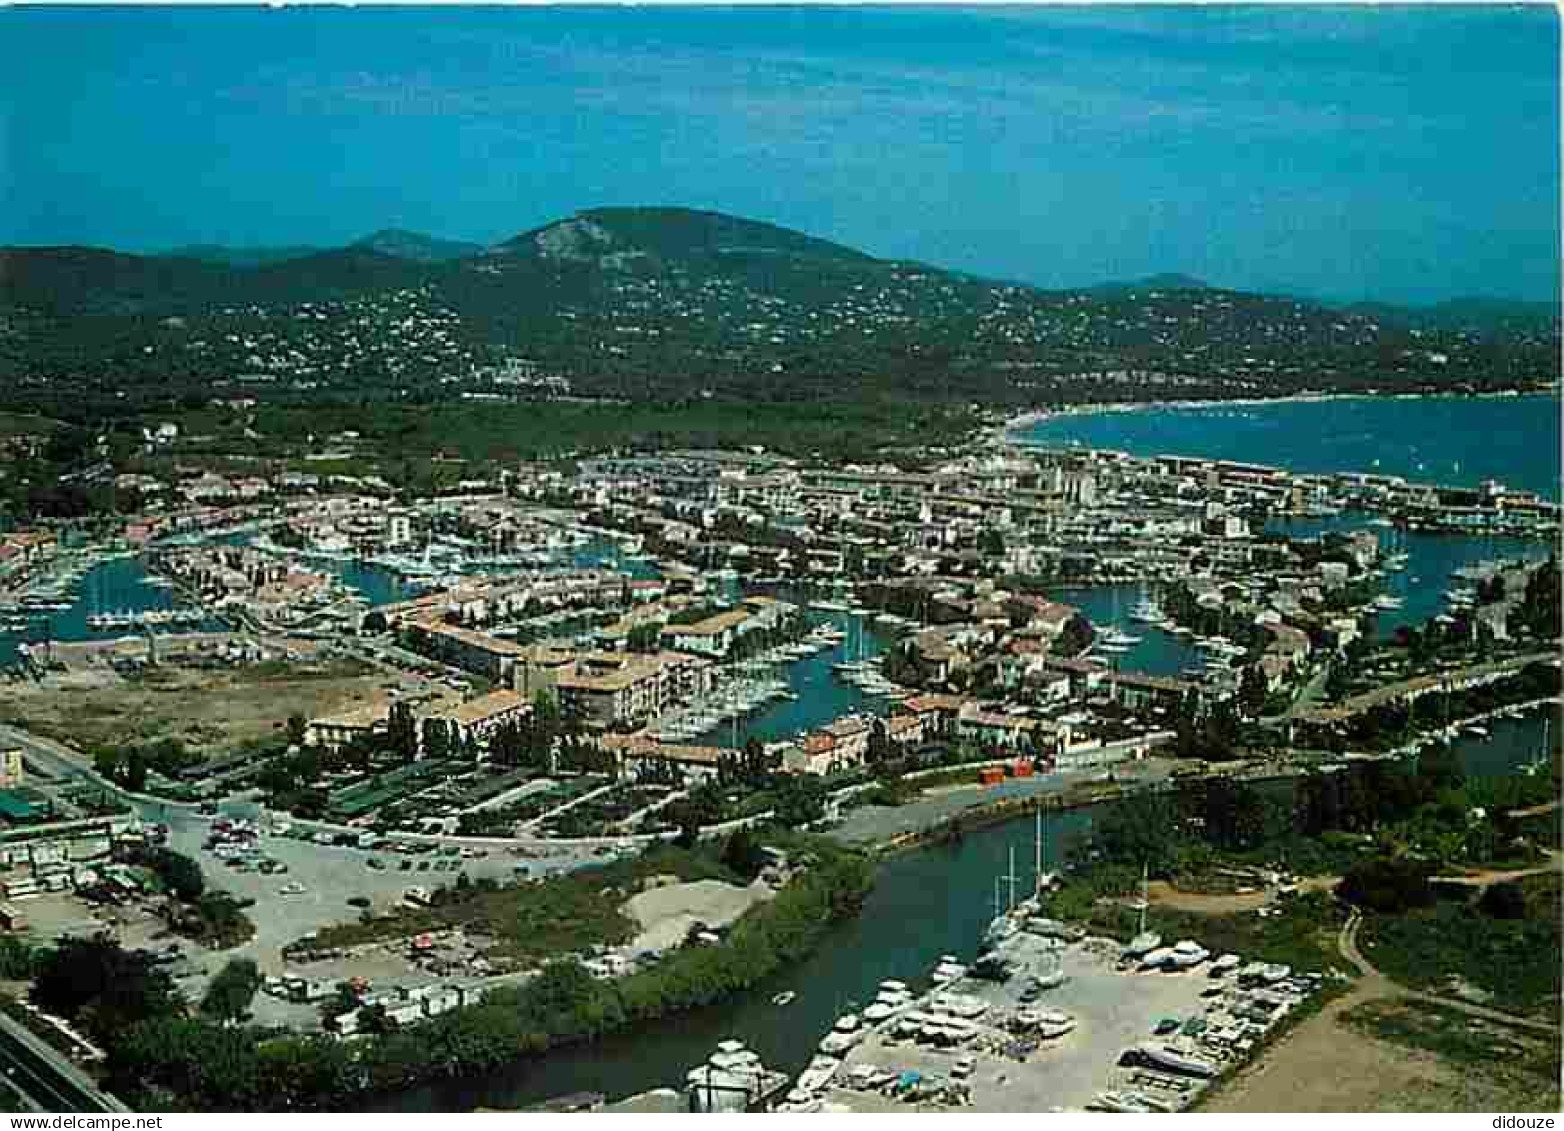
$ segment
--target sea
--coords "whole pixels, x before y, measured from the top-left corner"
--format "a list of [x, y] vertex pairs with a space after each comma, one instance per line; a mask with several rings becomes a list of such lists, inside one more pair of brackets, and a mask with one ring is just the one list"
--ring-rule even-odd
[[1111, 449], [1142, 457], [1168, 454], [1262, 464], [1304, 473], [1369, 472], [1452, 486], [1476, 486], [1489, 479], [1557, 501], [1560, 497], [1560, 400], [1556, 394], [1477, 397], [1357, 397], [1149, 406], [1055, 415], [1016, 430], [1017, 441], [1037, 446]]

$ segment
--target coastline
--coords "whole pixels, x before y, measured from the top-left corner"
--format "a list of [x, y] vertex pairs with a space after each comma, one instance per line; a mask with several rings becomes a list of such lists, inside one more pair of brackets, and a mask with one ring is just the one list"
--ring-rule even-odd
[[1307, 404], [1359, 400], [1366, 401], [1397, 400], [1487, 400], [1541, 397], [1559, 399], [1564, 390], [1555, 388], [1528, 390], [1515, 389], [1475, 393], [1438, 392], [1305, 392], [1269, 397], [1246, 397], [1156, 401], [1126, 401], [1098, 402], [1028, 410], [1007, 419], [995, 429], [996, 438], [1008, 446], [1046, 449], [1049, 445], [1028, 442], [1017, 435], [1020, 430], [1055, 418], [1140, 412], [1158, 410], [1204, 409], [1222, 407], [1260, 407], [1278, 404]]

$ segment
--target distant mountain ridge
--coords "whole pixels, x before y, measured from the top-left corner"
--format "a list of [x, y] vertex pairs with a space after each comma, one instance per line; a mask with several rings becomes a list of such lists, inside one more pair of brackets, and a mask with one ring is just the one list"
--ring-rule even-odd
[[235, 247], [213, 244], [201, 244], [180, 247], [156, 254], [155, 258], [188, 259], [234, 267], [251, 267], [262, 266], [319, 253], [326, 249], [316, 246], [305, 245], [274, 247]]
[[[491, 246], [391, 227], [376, 231], [342, 246], [292, 245], [247, 247], [196, 243], [154, 253], [146, 258], [190, 260], [235, 268], [257, 268], [344, 251], [366, 251], [418, 263], [442, 263], [489, 255], [524, 255], [610, 267], [638, 260], [655, 261], [725, 253], [784, 254], [869, 263], [885, 261], [853, 248], [772, 224], [712, 211], [666, 206], [628, 207], [592, 207], [521, 233]], [[1549, 319], [1559, 315], [1558, 304], [1546, 301], [1475, 295], [1457, 296], [1425, 304], [1329, 298], [1284, 287], [1255, 289], [1225, 288], [1185, 273], [1167, 272], [1136, 279], [1106, 281], [1063, 288], [1046, 288], [1014, 279], [1000, 280], [951, 269], [950, 275], [974, 281], [1000, 282], [1042, 291], [1118, 295], [1157, 291], [1222, 291], [1294, 299], [1314, 305], [1401, 320], [1412, 312], [1447, 323]], [[0, 254], [50, 250], [32, 247], [0, 247]], [[84, 246], [74, 250], [134, 254]]]
[[863, 252], [772, 224], [710, 211], [672, 207], [606, 207], [589, 209], [529, 231], [499, 245], [496, 251], [517, 254], [539, 254], [546, 258], [586, 260], [629, 257], [671, 260], [738, 254], [782, 254], [866, 263], [875, 259]]
[[1194, 291], [1221, 289], [1191, 276], [1175, 273], [1165, 273], [1129, 281], [1110, 281], [1093, 285], [1082, 289], [1094, 293], [1132, 293], [1155, 290]]
[[354, 242], [351, 247], [418, 262], [440, 262], [470, 257], [481, 253], [484, 249], [480, 244], [444, 239], [402, 229], [388, 228], [373, 233]]
[[[1222, 288], [1180, 273], [1057, 291], [867, 253], [829, 240], [761, 221], [679, 206], [588, 208], [487, 246], [396, 229], [380, 230], [340, 248], [190, 248], [151, 257], [83, 247], [0, 249], [0, 380], [46, 381], [64, 373], [155, 385], [173, 369], [195, 377], [237, 373], [314, 388], [344, 382], [371, 391], [433, 381], [438, 389], [517, 357], [586, 391], [624, 397], [862, 394], [1023, 398], [1123, 395], [1265, 395], [1322, 388], [1483, 387], [1556, 378], [1559, 314], [1547, 305], [1464, 299], [1430, 308], [1340, 304]], [[276, 318], [309, 306], [308, 318]]]

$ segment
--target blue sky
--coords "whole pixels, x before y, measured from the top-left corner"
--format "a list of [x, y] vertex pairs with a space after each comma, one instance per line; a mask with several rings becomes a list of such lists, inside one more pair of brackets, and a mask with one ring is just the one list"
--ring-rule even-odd
[[145, 251], [193, 242], [337, 244], [387, 225], [490, 243], [589, 205], [684, 204], [766, 219], [882, 254], [1057, 287], [1178, 270], [1229, 286], [1420, 302], [1468, 293], [1552, 299], [1559, 280], [1558, 25], [1552, 8], [1483, 8], [647, 9], [0, 9], [0, 243], [82, 243]]

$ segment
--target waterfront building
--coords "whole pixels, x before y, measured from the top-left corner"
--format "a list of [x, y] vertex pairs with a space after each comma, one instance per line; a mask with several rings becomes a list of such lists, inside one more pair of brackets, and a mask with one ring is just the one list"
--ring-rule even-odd
[[722, 757], [735, 752], [721, 747], [660, 743], [643, 735], [629, 735], [609, 733], [600, 736], [597, 741], [600, 748], [615, 754], [621, 769], [630, 777], [636, 777], [644, 767], [653, 763], [667, 763], [673, 765], [683, 776], [686, 782], [700, 782], [716, 777]]
[[946, 737], [954, 734], [958, 716], [968, 701], [965, 696], [931, 693], [912, 696], [901, 704], [902, 711], [923, 720], [925, 736], [929, 738]]
[[336, 752], [360, 740], [367, 740], [386, 732], [388, 724], [388, 707], [384, 704], [375, 704], [312, 719], [306, 724], [305, 745], [320, 748], [329, 752]]
[[1202, 692], [1201, 685], [1190, 681], [1131, 672], [1109, 672], [1104, 675], [1103, 681], [1111, 700], [1133, 711], [1156, 707], [1174, 709], [1189, 695], [1200, 697]]
[[424, 718], [442, 721], [449, 727], [452, 738], [464, 742], [486, 742], [494, 732], [504, 726], [518, 722], [531, 712], [531, 701], [514, 690], [500, 689], [448, 709], [431, 713]]
[[988, 710], [977, 704], [970, 704], [961, 711], [957, 719], [957, 737], [978, 745], [1008, 751], [1032, 751], [1037, 741], [1038, 720], [1029, 716], [1012, 714]]
[[409, 620], [406, 626], [410, 641], [418, 650], [445, 662], [475, 673], [500, 686], [511, 685], [514, 669], [527, 650], [524, 646], [476, 631], [444, 623], [437, 619], [440, 614], [435, 611]]
[[593, 652], [577, 655], [571, 664], [556, 671], [554, 684], [561, 706], [590, 726], [608, 728], [646, 722], [679, 704], [710, 692], [713, 671], [709, 659], [677, 652], [664, 651], [652, 654]]

